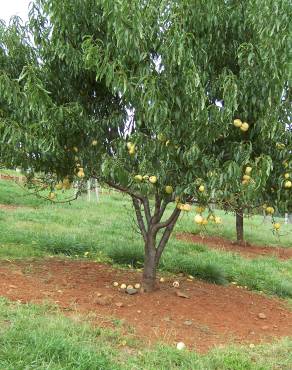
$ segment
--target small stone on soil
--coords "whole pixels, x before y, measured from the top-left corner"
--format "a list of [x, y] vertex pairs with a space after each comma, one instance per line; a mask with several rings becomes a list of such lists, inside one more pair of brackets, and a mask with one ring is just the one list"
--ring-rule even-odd
[[93, 301], [96, 305], [97, 304], [105, 306], [111, 304], [112, 300], [112, 297], [110, 296], [105, 296], [103, 297], [97, 297], [93, 299]]
[[186, 294], [180, 291], [176, 291], [175, 293], [178, 297], [183, 298], [188, 298], [189, 300], [189, 296]]
[[185, 322], [184, 320], [184, 325], [189, 326], [193, 325], [192, 324], [192, 321], [188, 320], [186, 320]]
[[136, 294], [138, 291], [138, 290], [134, 288], [129, 288], [131, 289], [127, 288], [126, 291], [127, 294], [132, 295]]
[[260, 319], [265, 319], [268, 317], [263, 313], [259, 313], [258, 316]]
[[125, 305], [121, 302], [118, 302], [114, 304], [116, 305], [116, 306], [120, 308], [124, 306]]

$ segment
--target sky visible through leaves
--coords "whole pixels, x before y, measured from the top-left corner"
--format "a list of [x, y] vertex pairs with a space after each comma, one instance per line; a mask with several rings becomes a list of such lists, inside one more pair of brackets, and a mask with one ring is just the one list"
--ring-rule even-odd
[[0, 19], [5, 20], [3, 21], [8, 22], [11, 16], [16, 15], [20, 17], [24, 20], [26, 20], [28, 16], [28, 7], [31, 0], [8, 0], [10, 1], [4, 0], [0, 0]]

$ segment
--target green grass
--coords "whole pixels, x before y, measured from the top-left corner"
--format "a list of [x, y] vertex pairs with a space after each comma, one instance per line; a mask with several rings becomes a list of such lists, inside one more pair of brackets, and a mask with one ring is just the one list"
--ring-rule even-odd
[[32, 207], [37, 207], [45, 203], [45, 201], [33, 195], [29, 192], [24, 189], [24, 185], [20, 183], [17, 183], [13, 181], [0, 180], [0, 204], [12, 205]]
[[130, 367], [127, 369], [162, 370], [174, 369], [185, 370], [271, 370], [273, 369], [290, 370], [292, 363], [292, 357], [290, 349], [291, 341], [287, 339], [272, 345], [264, 345], [251, 349], [247, 347], [230, 347], [227, 349], [220, 349], [214, 350], [203, 356], [199, 356], [194, 353], [188, 352], [180, 352], [168, 347], [162, 346], [160, 348], [144, 353], [138, 358], [133, 361], [136, 367]]
[[73, 369], [92, 370], [176, 370], [269, 370], [276, 369], [289, 370], [292, 366], [291, 340], [286, 339], [267, 345], [260, 345], [253, 348], [246, 346], [237, 346], [222, 349], [216, 348], [204, 356], [187, 350], [179, 351], [172, 347], [163, 345], [147, 348], [140, 342], [122, 334], [119, 328], [111, 330], [94, 327], [88, 318], [74, 314], [74, 320], [66, 317], [54, 307], [45, 305], [24, 305], [0, 299], [0, 369], [11, 370], [36, 369], [41, 370], [69, 370]]
[[[88, 257], [97, 260], [109, 260], [119, 264], [141, 267], [143, 260], [143, 246], [141, 237], [136, 231], [135, 226], [134, 213], [128, 198], [116, 193], [109, 195], [101, 195], [99, 203], [93, 202], [88, 202], [83, 198], [69, 204], [53, 204], [49, 202], [41, 201], [36, 208], [22, 207], [12, 210], [0, 210], [0, 258], [10, 259], [19, 258], [40, 257], [48, 255], [65, 255], [75, 257], [83, 257], [85, 252], [89, 252]], [[292, 298], [292, 260], [284, 261], [269, 257], [260, 258], [253, 260], [246, 259], [236, 254], [211, 250], [204, 246], [178, 241], [173, 237], [170, 241], [161, 260], [160, 269], [173, 273], [183, 272], [214, 283], [223, 284], [236, 281], [238, 285], [245, 286], [252, 290], [262, 291], [269, 294]], [[0, 181], [0, 203], [23, 204], [23, 199], [29, 199], [34, 202], [34, 198], [24, 198], [25, 192], [11, 181]], [[250, 237], [252, 242], [257, 241], [261, 244], [265, 244], [271, 238], [271, 244], [276, 242], [270, 226], [262, 225], [263, 231], [259, 227], [260, 218], [256, 217], [253, 222], [256, 226], [252, 226], [252, 220], [248, 220], [247, 233]], [[227, 237], [234, 235], [231, 214], [224, 217], [224, 224], [217, 229], [213, 226], [208, 227], [207, 232], [212, 233], [218, 232]], [[198, 231], [192, 221], [193, 214], [184, 214], [176, 227], [176, 231]], [[289, 247], [289, 237], [282, 236], [278, 244]], [[291, 229], [292, 225], [287, 225], [287, 231]]]
[[234, 282], [241, 286], [246, 286], [252, 290], [262, 291], [269, 294], [274, 294], [283, 297], [288, 297], [292, 298], [292, 260], [280, 261], [275, 258], [268, 258], [268, 257], [251, 260], [243, 258], [236, 254], [211, 250], [197, 250], [195, 245], [172, 240], [162, 259], [162, 269], [175, 272], [183, 272], [215, 283]]
[[6, 301], [0, 301], [0, 308], [1, 334], [0, 341], [0, 368], [5, 370], [42, 369], [95, 369], [114, 370], [120, 368], [112, 361], [113, 353], [110, 343], [106, 343], [107, 334], [103, 332], [103, 338], [101, 339], [101, 330], [85, 324], [79, 325], [59, 314], [53, 314], [50, 310], [50, 306], [27, 306], [10, 303]]

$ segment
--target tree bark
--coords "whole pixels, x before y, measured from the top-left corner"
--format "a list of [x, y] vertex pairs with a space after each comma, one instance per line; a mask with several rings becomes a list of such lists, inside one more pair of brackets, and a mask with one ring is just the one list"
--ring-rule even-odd
[[[175, 208], [169, 218], [163, 221], [161, 221], [168, 204], [170, 203], [170, 200], [164, 199], [161, 198], [157, 190], [155, 194], [155, 205], [153, 215], [151, 215], [150, 203], [148, 198], [118, 184], [108, 181], [107, 184], [115, 189], [131, 196], [136, 216], [138, 229], [139, 229], [144, 241], [144, 266], [142, 282], [142, 288], [146, 293], [155, 290], [156, 286], [156, 273], [160, 260], [161, 256], [168, 241], [181, 212], [178, 208]], [[158, 232], [163, 229], [164, 229], [162, 236], [157, 244], [156, 241]]]
[[236, 210], [236, 226], [237, 242], [241, 244], [243, 243], [244, 237], [243, 219], [243, 211], [241, 208]]
[[[180, 214], [180, 210], [176, 208], [171, 215], [166, 221], [159, 223], [159, 214], [156, 208], [156, 216], [152, 217], [152, 221], [149, 226], [145, 243], [145, 252], [144, 267], [142, 285], [144, 291], [149, 292], [155, 290], [156, 286], [156, 273], [160, 260], [162, 254], [171, 234]], [[160, 229], [165, 229], [158, 243], [157, 242], [157, 234]], [[163, 204], [161, 207], [165, 208]]]
[[156, 272], [159, 261], [157, 261], [156, 255], [155, 240], [152, 234], [152, 233], [149, 232], [147, 236], [147, 240], [145, 243], [145, 250], [144, 265], [142, 281], [142, 286], [144, 291], [146, 292], [150, 292], [156, 289]]
[[264, 209], [263, 216], [263, 221], [264, 223], [268, 223], [271, 224], [272, 222], [272, 216], [267, 214], [266, 213]]

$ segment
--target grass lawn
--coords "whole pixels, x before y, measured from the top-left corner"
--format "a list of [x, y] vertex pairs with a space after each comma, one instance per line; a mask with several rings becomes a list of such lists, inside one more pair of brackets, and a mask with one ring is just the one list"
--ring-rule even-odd
[[[0, 369], [129, 369], [189, 369], [220, 369], [241, 370], [292, 369], [291, 345], [292, 341], [288, 339], [270, 345], [217, 349], [203, 356], [192, 352], [180, 351], [164, 346], [141, 350], [141, 344], [130, 342], [124, 345], [125, 339], [118, 329], [111, 331], [94, 328], [87, 323], [87, 317], [74, 320], [65, 317], [53, 307], [44, 306], [22, 305], [1, 300], [0, 305]], [[13, 182], [0, 180], [0, 204], [7, 204], [21, 207], [13, 209], [0, 208], [0, 259], [20, 259], [53, 255], [65, 255], [71, 258], [85, 258], [119, 264], [141, 267], [143, 263], [143, 247], [141, 238], [135, 227], [134, 213], [128, 198], [116, 193], [109, 195], [101, 195], [99, 204], [80, 199], [70, 204], [53, 204], [29, 195]], [[185, 243], [172, 237], [160, 263], [160, 269], [168, 273], [184, 272], [209, 281], [221, 284], [236, 281], [238, 285], [246, 286], [250, 289], [286, 298], [291, 303], [292, 293], [292, 260], [281, 261], [271, 257], [264, 257], [252, 260], [228, 252], [209, 250], [205, 245]], [[246, 237], [249, 242], [262, 245], [291, 247], [292, 225], [283, 225], [280, 238], [273, 234], [271, 225], [263, 223], [261, 216], [246, 220]], [[219, 212], [223, 219], [223, 225], [218, 227], [213, 225], [208, 226], [205, 232], [211, 235], [220, 235], [231, 239], [235, 239], [234, 216]], [[199, 232], [193, 221], [194, 212], [181, 216], [175, 231]]]
[[74, 318], [67, 318], [54, 307], [48, 306], [23, 305], [5, 300], [0, 300], [0, 322], [1, 326], [0, 349], [0, 368], [4, 370], [42, 369], [51, 370], [79, 369], [90, 370], [173, 370], [177, 369], [184, 370], [196, 369], [201, 370], [248, 370], [291, 369], [292, 361], [291, 340], [285, 339], [271, 345], [260, 345], [253, 348], [236, 346], [223, 349], [216, 349], [205, 355], [199, 355], [193, 352], [177, 350], [168, 346], [159, 345], [151, 349], [141, 349], [141, 343], [122, 335], [118, 328], [112, 330], [96, 328], [90, 325], [90, 318], [75, 314]]

